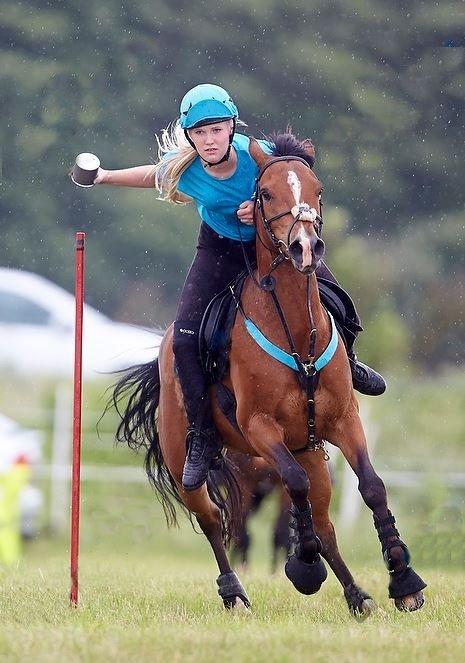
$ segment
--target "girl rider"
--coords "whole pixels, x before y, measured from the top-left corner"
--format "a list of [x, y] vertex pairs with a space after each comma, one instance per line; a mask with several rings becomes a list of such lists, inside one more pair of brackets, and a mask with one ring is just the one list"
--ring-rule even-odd
[[[253, 259], [255, 250], [252, 195], [259, 168], [249, 154], [249, 138], [235, 131], [239, 112], [227, 92], [219, 86], [204, 83], [193, 88], [182, 99], [179, 119], [169, 128], [164, 130], [159, 141], [160, 159], [157, 164], [110, 171], [100, 168], [94, 183], [149, 188], [156, 186], [163, 199], [175, 203], [195, 202], [201, 221], [196, 253], [183, 288], [174, 326], [173, 348], [178, 377], [183, 395], [189, 426], [186, 439], [187, 455], [183, 475], [183, 488], [193, 491], [205, 482], [212, 460], [220, 453], [217, 437], [208, 407], [206, 382], [198, 355], [198, 333], [203, 314], [210, 300], [226, 286], [244, 267], [241, 237], [249, 258]], [[350, 358], [354, 388], [364, 394], [379, 395], [386, 389], [384, 379], [372, 369], [362, 363], [352, 354]], [[316, 274], [334, 282], [334, 277], [323, 262]], [[264, 151], [270, 152], [270, 145], [259, 140]]]

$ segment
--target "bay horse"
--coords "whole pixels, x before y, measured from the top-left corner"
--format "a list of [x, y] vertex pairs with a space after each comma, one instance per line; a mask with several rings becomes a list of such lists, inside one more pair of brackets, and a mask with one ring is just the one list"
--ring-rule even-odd
[[[372, 598], [358, 586], [339, 552], [329, 510], [332, 486], [323, 441], [338, 446], [358, 478], [360, 495], [371, 510], [389, 575], [389, 595], [399, 610], [412, 611], [422, 607], [425, 584], [410, 566], [410, 555], [395, 526], [395, 519], [388, 507], [385, 485], [372, 466], [353, 388], [350, 367], [344, 346], [320, 300], [315, 271], [326, 250], [321, 235], [322, 218], [321, 203], [322, 186], [313, 169], [316, 154], [310, 141], [300, 142], [290, 133], [273, 136], [273, 155], [266, 154], [252, 137], [249, 150], [258, 167], [254, 213], [257, 265], [244, 283], [230, 340], [230, 367], [223, 381], [235, 398], [237, 427], [223, 414], [212, 387], [211, 394], [214, 423], [225, 446], [252, 456], [260, 456], [277, 471], [291, 500], [291, 523], [295, 536], [294, 553], [286, 560], [285, 573], [300, 593], [315, 594], [327, 576], [323, 556], [341, 583], [351, 614], [363, 620], [375, 607]], [[194, 516], [209, 541], [219, 568], [218, 592], [227, 609], [249, 608], [248, 595], [228, 562], [225, 546], [240, 513], [234, 482], [225, 459], [221, 465], [230, 496], [212, 482], [190, 492], [183, 491], [181, 479], [186, 452], [185, 438], [188, 424], [173, 356], [173, 330], [170, 326], [163, 339], [157, 360], [129, 370], [117, 383], [113, 396], [116, 406], [121, 395], [131, 393], [116, 435], [119, 441], [126, 441], [132, 449], [146, 448], [145, 464], [148, 476], [164, 506], [168, 524], [176, 520], [175, 504], [184, 506], [190, 517]], [[327, 361], [328, 353], [333, 358], [322, 367], [322, 354]], [[274, 347], [274, 357], [267, 353]]]

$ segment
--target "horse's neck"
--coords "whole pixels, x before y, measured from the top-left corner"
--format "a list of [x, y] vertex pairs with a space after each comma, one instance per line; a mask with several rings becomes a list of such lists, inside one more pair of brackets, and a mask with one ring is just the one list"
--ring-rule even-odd
[[[280, 265], [274, 273], [276, 284], [275, 292], [288, 326], [297, 346], [299, 353], [308, 351], [308, 343], [310, 331], [310, 322], [308, 312], [308, 299], [307, 278], [302, 274], [298, 273], [288, 261]], [[316, 355], [321, 354], [329, 341], [330, 333], [329, 321], [320, 301], [316, 277], [314, 273], [310, 277], [310, 304], [313, 323], [317, 331]], [[259, 276], [266, 274], [268, 270], [268, 263], [259, 261]], [[270, 295], [267, 295], [267, 308], [272, 310], [269, 314], [276, 316], [275, 308]]]

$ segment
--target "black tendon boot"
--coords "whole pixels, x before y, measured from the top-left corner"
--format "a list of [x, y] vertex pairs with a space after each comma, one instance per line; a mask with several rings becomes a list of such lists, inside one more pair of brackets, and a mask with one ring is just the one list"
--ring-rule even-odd
[[333, 315], [346, 347], [351, 370], [354, 389], [365, 395], [381, 395], [386, 389], [386, 383], [383, 377], [373, 369], [359, 361], [354, 353], [353, 348], [357, 335], [363, 329], [353, 301], [349, 295], [338, 282], [326, 264], [322, 260], [316, 272], [320, 296], [323, 304]]

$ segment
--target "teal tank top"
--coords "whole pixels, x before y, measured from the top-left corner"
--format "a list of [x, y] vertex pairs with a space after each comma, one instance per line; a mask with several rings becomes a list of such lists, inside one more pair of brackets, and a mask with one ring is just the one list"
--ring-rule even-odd
[[[208, 174], [198, 156], [181, 176], [178, 187], [180, 192], [191, 197], [196, 204], [198, 212], [202, 220], [221, 236], [236, 240], [251, 241], [255, 236], [255, 228], [238, 221], [237, 210], [241, 203], [252, 198], [258, 173], [258, 166], [249, 154], [249, 137], [241, 134], [235, 134], [232, 144], [236, 151], [237, 157], [237, 164], [236, 171], [227, 179], [218, 179]], [[267, 141], [259, 140], [260, 147], [269, 155], [272, 151], [271, 146]]]

